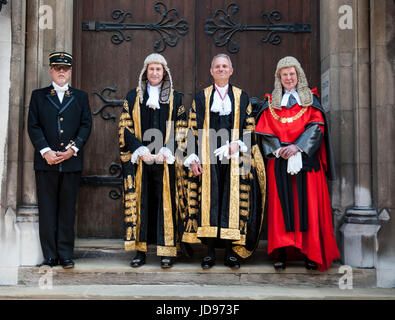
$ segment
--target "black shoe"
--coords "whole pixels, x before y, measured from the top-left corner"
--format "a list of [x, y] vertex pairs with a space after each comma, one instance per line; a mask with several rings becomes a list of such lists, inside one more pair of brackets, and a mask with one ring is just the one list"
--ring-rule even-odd
[[240, 264], [237, 258], [233, 256], [227, 256], [224, 260], [224, 265], [229, 267], [233, 269], [238, 269], [240, 268]]
[[141, 252], [138, 252], [136, 256], [133, 259], [130, 264], [133, 268], [139, 267], [145, 264], [146, 257], [145, 253]]
[[273, 264], [274, 269], [277, 271], [281, 271], [286, 269], [286, 262], [284, 261], [279, 260], [275, 260]]
[[162, 258], [161, 256], [161, 267], [164, 268], [171, 268], [173, 264], [174, 260], [172, 257], [163, 256]]
[[64, 269], [70, 269], [74, 268], [74, 263], [72, 259], [66, 259], [64, 260], [60, 260], [60, 264], [62, 265]]
[[307, 255], [305, 258], [305, 268], [308, 270], [317, 270], [318, 266], [317, 263], [307, 258]]
[[203, 269], [208, 269], [214, 266], [215, 264], [215, 257], [211, 256], [205, 256], [202, 260], [201, 265]]
[[39, 267], [44, 266], [48, 266], [53, 267], [58, 265], [58, 259], [54, 258], [48, 258], [46, 259], [42, 262], [42, 263], [38, 265]]
[[279, 247], [278, 258], [274, 261], [273, 266], [276, 271], [281, 271], [285, 269], [286, 269], [286, 249], [285, 247], [281, 247], [280, 249]]

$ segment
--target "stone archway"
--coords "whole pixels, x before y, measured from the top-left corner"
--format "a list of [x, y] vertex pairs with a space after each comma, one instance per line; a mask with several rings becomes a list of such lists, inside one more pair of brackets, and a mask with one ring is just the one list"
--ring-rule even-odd
[[[332, 184], [332, 202], [335, 209], [335, 227], [340, 241], [340, 227], [346, 215], [350, 218], [347, 223], [352, 224], [359, 219], [372, 219], [373, 223], [364, 225], [377, 226], [382, 224], [383, 228], [377, 239], [377, 230], [369, 243], [379, 242], [378, 258], [375, 245], [365, 248], [379, 267], [381, 286], [395, 285], [394, 269], [387, 269], [395, 258], [394, 240], [395, 224], [391, 222], [391, 216], [394, 211], [394, 188], [391, 170], [394, 166], [394, 147], [388, 145], [389, 138], [394, 136], [394, 54], [389, 45], [394, 29], [391, 16], [394, 11], [393, 0], [320, 0], [321, 71], [329, 81], [330, 116], [338, 170], [340, 174], [338, 181]], [[33, 152], [25, 130], [26, 117], [31, 91], [48, 83], [47, 66], [47, 53], [54, 49], [71, 51], [73, 38], [73, 0], [35, 0], [23, 1], [11, 0], [1, 11], [1, 23], [12, 31], [7, 40], [0, 43], [2, 49], [11, 50], [9, 66], [0, 70], [10, 70], [10, 78], [3, 71], [0, 77], [1, 81], [10, 81], [9, 101], [2, 99], [0, 103], [8, 113], [8, 132], [0, 134], [0, 145], [6, 149], [4, 160], [0, 162], [2, 168], [0, 238], [4, 237], [4, 216], [7, 211], [7, 223], [11, 226], [12, 234], [21, 241], [14, 241], [9, 249], [19, 253], [14, 265], [34, 265], [42, 259], [37, 232], [37, 211], [32, 158]], [[340, 5], [349, 5], [354, 11], [353, 29], [340, 31], [338, 27]], [[43, 4], [50, 6], [55, 14], [53, 29], [39, 29], [40, 8]], [[362, 240], [357, 240], [351, 249], [356, 248]], [[343, 251], [343, 259], [348, 260], [347, 251]], [[352, 207], [353, 211], [346, 211], [346, 207]]]

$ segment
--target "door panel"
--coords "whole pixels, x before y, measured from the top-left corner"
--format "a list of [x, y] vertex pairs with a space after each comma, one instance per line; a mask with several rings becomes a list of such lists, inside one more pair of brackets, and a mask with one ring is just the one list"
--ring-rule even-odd
[[[77, 237], [121, 238], [123, 223], [118, 147], [118, 137], [117, 126], [123, 100], [129, 90], [137, 86], [138, 79], [145, 57], [154, 51], [155, 42], [169, 64], [175, 89], [183, 93], [184, 104], [188, 109], [191, 104], [194, 94], [211, 83], [209, 70], [212, 57], [221, 52], [229, 54], [233, 62], [234, 72], [231, 82], [242, 88], [251, 96], [261, 97], [273, 87], [273, 76], [277, 61], [287, 55], [293, 55], [301, 62], [311, 85], [318, 86], [320, 77], [319, 44], [319, 2], [314, 0], [246, 0], [234, 2], [238, 9], [230, 5], [233, 1], [213, 0], [163, 0], [159, 2], [155, 0], [82, 0], [74, 2], [74, 48], [73, 86], [88, 92], [93, 116], [92, 134], [84, 149], [84, 160], [83, 183], [80, 189], [77, 212]], [[207, 34], [207, 20], [214, 19], [215, 12], [220, 9], [229, 14], [232, 22], [247, 27], [242, 31], [234, 31], [231, 40], [238, 45], [238, 52], [230, 53], [226, 45], [221, 47], [216, 46], [214, 39], [219, 33], [213, 35]], [[262, 43], [261, 38], [268, 38], [269, 31], [258, 31], [269, 25], [295, 23], [310, 24], [311, 32], [293, 33], [278, 33], [282, 41], [278, 44]], [[103, 26], [114, 27], [114, 23], [123, 29], [119, 31], [105, 31]], [[167, 32], [173, 32], [174, 37], [167, 38], [167, 43], [160, 40]], [[273, 11], [280, 11], [282, 19], [274, 20], [278, 15], [270, 16]], [[178, 42], [173, 46], [169, 45], [176, 37]], [[217, 25], [222, 26], [222, 20], [217, 17]], [[269, 14], [270, 20], [261, 16], [265, 13]], [[95, 31], [96, 25], [102, 29]], [[151, 29], [156, 25], [157, 31]], [[107, 22], [101, 25], [97, 22]]]

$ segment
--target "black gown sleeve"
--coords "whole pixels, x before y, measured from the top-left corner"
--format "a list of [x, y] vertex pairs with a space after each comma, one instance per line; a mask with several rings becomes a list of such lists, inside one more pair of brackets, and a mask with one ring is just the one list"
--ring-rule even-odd
[[136, 98], [136, 94], [128, 94], [128, 95], [124, 103], [123, 109], [120, 118], [119, 126], [120, 146], [120, 152], [129, 152], [133, 154], [135, 150], [144, 145], [142, 142], [136, 138], [135, 133], [135, 125], [133, 121], [132, 115], [134, 102]]
[[39, 151], [49, 146], [41, 126], [39, 122], [38, 109], [38, 103], [37, 98], [38, 91], [33, 91], [29, 107], [28, 120], [28, 133], [32, 143], [35, 149]]
[[322, 142], [323, 137], [323, 133], [321, 129], [319, 128], [319, 124], [315, 123], [310, 123], [306, 128], [306, 129], [297, 139], [294, 143], [299, 149], [303, 151], [303, 153], [309, 157], [310, 157], [317, 152]]

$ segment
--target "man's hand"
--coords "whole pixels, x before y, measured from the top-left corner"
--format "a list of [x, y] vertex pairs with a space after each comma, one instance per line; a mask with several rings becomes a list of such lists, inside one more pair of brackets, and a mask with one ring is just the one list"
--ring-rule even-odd
[[154, 158], [150, 152], [147, 152], [143, 155], [139, 157], [145, 162], [149, 164], [151, 164], [154, 160]]
[[57, 156], [57, 152], [50, 150], [46, 152], [45, 151], [44, 155], [43, 155], [48, 164], [51, 165], [57, 164], [63, 161], [63, 158]]
[[60, 159], [63, 159], [60, 162], [70, 159], [74, 154], [76, 152], [71, 148], [70, 148], [64, 152], [56, 152], [57, 157]]
[[286, 147], [281, 148], [279, 152], [279, 154], [282, 158], [287, 160], [288, 159], [292, 156], [299, 152], [299, 148], [295, 145], [294, 146], [293, 144]]
[[203, 171], [202, 167], [200, 163], [196, 161], [194, 161], [190, 164], [190, 168], [195, 176], [198, 176], [202, 174], [203, 172]]
[[237, 142], [233, 142], [229, 144], [229, 155], [231, 155], [235, 153], [239, 152], [240, 148], [239, 144]]
[[155, 160], [156, 163], [162, 163], [166, 162], [166, 158], [162, 152], [159, 152], [156, 157]]

